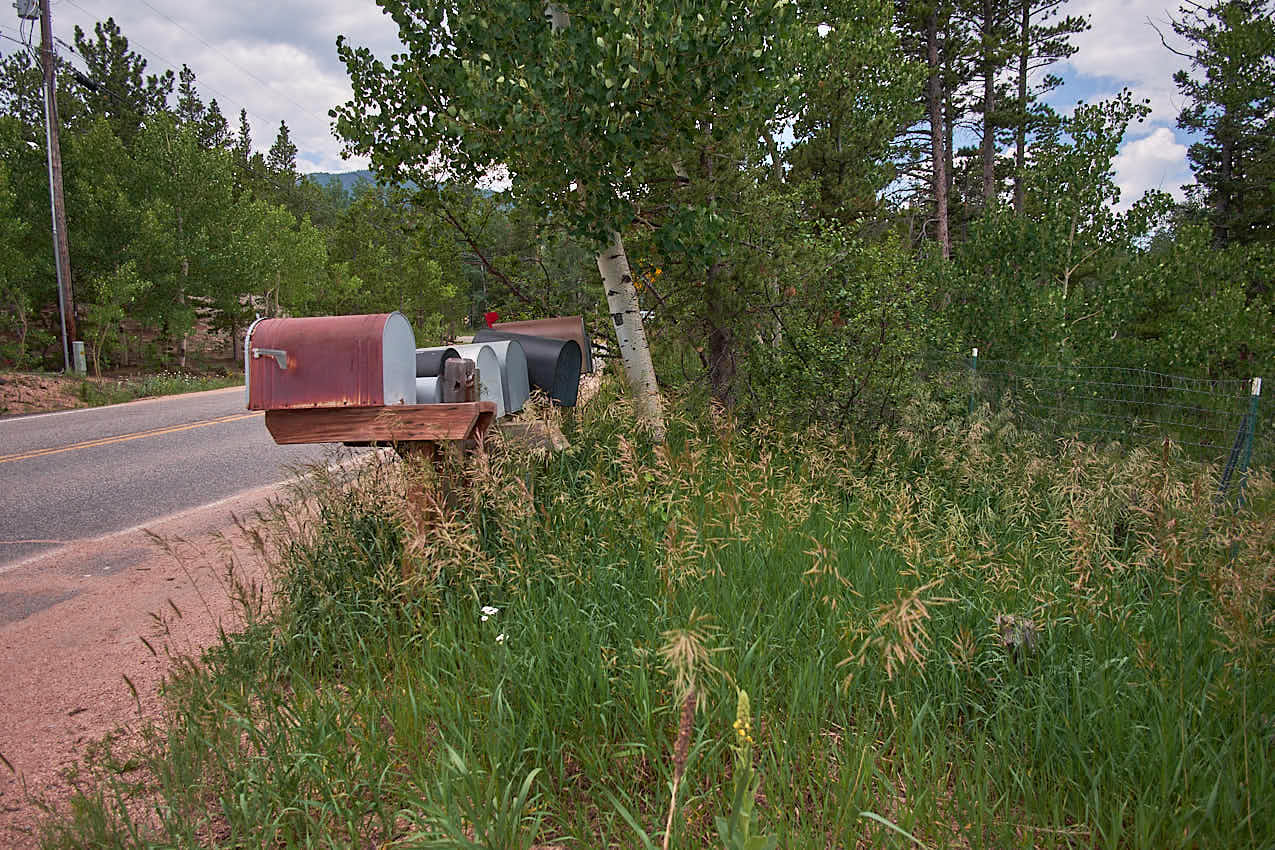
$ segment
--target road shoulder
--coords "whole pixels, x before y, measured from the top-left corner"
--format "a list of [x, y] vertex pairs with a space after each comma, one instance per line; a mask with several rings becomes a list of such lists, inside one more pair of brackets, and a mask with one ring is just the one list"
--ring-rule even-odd
[[[0, 385], [0, 422], [43, 416], [56, 415], [151, 403], [158, 401], [198, 397], [235, 392], [244, 393], [244, 384], [191, 392], [149, 396], [111, 404], [90, 405], [84, 403], [71, 391], [60, 388], [46, 389], [48, 399], [33, 395], [28, 398], [22, 395], [22, 383], [12, 376], [4, 378], [5, 383]], [[48, 386], [54, 381], [72, 380], [59, 376], [21, 376], [30, 378], [26, 383], [38, 385], [41, 380]], [[77, 382], [84, 379], [74, 378]]]
[[[282, 495], [284, 485], [271, 485], [105, 537], [77, 542], [23, 562], [0, 576], [0, 682], [0, 716], [5, 718], [0, 750], [15, 772], [0, 767], [0, 845], [14, 848], [37, 847], [38, 800], [56, 808], [66, 803], [74, 791], [74, 771], [90, 745], [108, 735], [134, 737], [146, 721], [158, 715], [158, 687], [175, 658], [194, 657], [217, 640], [220, 629], [233, 631], [241, 622], [226, 573], [233, 556], [238, 581], [269, 589], [263, 564], [236, 528], [234, 517], [248, 517]], [[152, 535], [179, 541], [180, 561], [158, 545]]]

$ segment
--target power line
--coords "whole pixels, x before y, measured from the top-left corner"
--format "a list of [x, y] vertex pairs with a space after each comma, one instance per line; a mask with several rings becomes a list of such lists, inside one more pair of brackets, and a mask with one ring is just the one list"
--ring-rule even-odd
[[[148, 54], [153, 58], [174, 71], [178, 71], [181, 66], [189, 67], [188, 63], [179, 63], [130, 38], [129, 45]], [[233, 105], [234, 99], [229, 95], [203, 82], [200, 86], [207, 91], [220, 96]], [[87, 58], [81, 54], [71, 45], [58, 37], [57, 42], [87, 62]], [[87, 14], [96, 18], [96, 14], [73, 0], [64, 0]]]
[[[178, 28], [200, 41], [204, 45], [220, 53], [227, 62], [262, 85], [269, 87], [269, 83], [237, 64], [218, 48], [180, 24], [148, 2], [142, 1], [145, 5]], [[129, 39], [130, 46], [146, 53], [163, 64], [175, 69], [178, 63], [134, 39]], [[198, 84], [199, 88], [221, 97], [230, 110], [222, 116], [234, 115], [236, 99], [205, 82]], [[54, 41], [83, 62], [87, 71], [92, 71], [88, 59], [75, 46], [60, 38], [55, 36]], [[102, 81], [93, 81], [94, 85], [105, 91], [114, 99], [122, 103], [132, 103], [123, 94], [112, 90]], [[85, 14], [101, 22], [98, 14], [73, 0], [64, 0]], [[327, 116], [312, 111], [290, 98], [285, 98], [304, 112], [327, 121]], [[35, 53], [30, 44], [0, 33], [0, 37], [24, 46]], [[284, 188], [268, 175], [267, 181], [279, 189]], [[247, 109], [241, 106], [240, 111], [247, 113]], [[188, 63], [180, 63], [183, 67], [189, 67]]]
[[[116, 100], [124, 104], [133, 104], [124, 94], [110, 88], [105, 82], [93, 80], [93, 85], [100, 88]], [[85, 63], [86, 70], [91, 70], [88, 63], [88, 59], [73, 45], [59, 38], [54, 39], [70, 53]], [[205, 85], [204, 88], [216, 94], [220, 94], [227, 99], [227, 105], [233, 110], [234, 102], [222, 92]], [[223, 112], [223, 117], [227, 119], [227, 127], [230, 131], [229, 118]], [[246, 113], [246, 108], [241, 107], [242, 111]], [[70, 2], [74, 5], [73, 0], [65, 0]], [[130, 46], [135, 43], [130, 42]], [[143, 46], [137, 44], [139, 48]], [[276, 183], [276, 188], [280, 188]]]
[[[263, 179], [271, 186], [277, 190], [284, 191], [288, 188], [277, 180], [276, 176], [269, 173], [261, 174], [251, 171], [247, 164], [232, 158], [231, 164], [242, 171], [247, 176], [259, 179]], [[114, 89], [102, 81], [89, 80], [94, 90], [99, 90], [118, 102], [126, 106], [136, 106], [135, 102], [122, 93]], [[54, 39], [75, 56], [87, 64], [87, 59], [72, 46], [59, 38]], [[31, 46], [0, 31], [0, 38], [17, 43], [34, 50]], [[229, 121], [226, 127], [229, 131]], [[74, 0], [66, 0], [67, 3]]]
[[34, 57], [39, 58], [39, 49], [32, 42], [33, 33], [24, 32], [23, 28], [24, 22], [19, 20], [19, 38], [15, 38], [9, 35], [4, 34], [2, 29], [0, 29], [0, 38], [13, 42], [27, 49]]
[[[148, 2], [143, 1], [146, 6], [184, 32], [200, 41], [204, 45], [220, 54], [228, 64], [269, 90], [272, 97], [287, 101], [309, 116], [321, 120], [326, 128], [328, 118], [327, 113], [321, 114], [301, 104], [287, 95], [278, 93], [271, 84], [239, 65], [222, 50], [180, 24]], [[129, 39], [129, 44], [176, 71], [183, 66], [189, 67], [188, 63], [178, 63], [141, 43], [133, 39]], [[205, 83], [198, 84], [200, 88], [220, 97], [225, 104], [231, 107], [231, 113], [238, 99]], [[85, 7], [75, 0], [63, 0], [82, 12], [100, 22], [99, 14]], [[87, 62], [85, 58], [66, 42], [58, 39], [61, 44]], [[242, 111], [248, 111], [241, 105]]]
[[30, 50], [34, 49], [24, 41], [5, 34], [0, 30], [0, 39], [4, 39], [15, 43]]

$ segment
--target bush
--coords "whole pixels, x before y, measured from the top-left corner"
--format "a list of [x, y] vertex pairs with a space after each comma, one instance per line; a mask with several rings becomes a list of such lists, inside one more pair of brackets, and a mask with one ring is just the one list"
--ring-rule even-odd
[[901, 245], [890, 240], [872, 243], [831, 228], [809, 239], [798, 268], [793, 268], [764, 332], [747, 336], [745, 371], [749, 378], [748, 411], [757, 416], [780, 419], [799, 428], [814, 424], [866, 434], [894, 420], [897, 409], [913, 393], [918, 367], [917, 355], [940, 337], [942, 322], [928, 309], [934, 297], [920, 266]]

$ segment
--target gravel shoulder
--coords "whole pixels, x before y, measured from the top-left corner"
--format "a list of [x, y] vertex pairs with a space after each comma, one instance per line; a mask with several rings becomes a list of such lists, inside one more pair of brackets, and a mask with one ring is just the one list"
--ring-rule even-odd
[[[194, 657], [217, 640], [219, 630], [233, 631], [241, 624], [226, 577], [229, 557], [233, 552], [238, 580], [268, 589], [264, 567], [237, 531], [233, 518], [249, 516], [283, 492], [278, 484], [244, 492], [222, 502], [165, 517], [138, 528], [68, 545], [0, 575], [0, 714], [0, 752], [14, 770], [0, 766], [0, 846], [18, 849], [37, 846], [41, 805], [60, 809], [75, 791], [77, 769], [91, 745], [108, 735], [128, 739], [159, 712], [158, 689], [175, 658]], [[154, 541], [149, 533], [180, 541], [181, 563]]]

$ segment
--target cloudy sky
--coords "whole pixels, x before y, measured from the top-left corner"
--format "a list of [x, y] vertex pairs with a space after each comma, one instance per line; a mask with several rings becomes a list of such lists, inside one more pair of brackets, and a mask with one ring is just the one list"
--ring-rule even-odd
[[1071, 0], [1068, 13], [1089, 16], [1093, 28], [1074, 39], [1079, 52], [1059, 71], [1067, 83], [1054, 94], [1053, 105], [1061, 111], [1081, 100], [1089, 101], [1107, 98], [1128, 86], [1139, 98], [1150, 98], [1152, 113], [1146, 122], [1131, 126], [1115, 164], [1124, 207], [1150, 189], [1160, 189], [1182, 198], [1182, 184], [1194, 182], [1186, 158], [1190, 138], [1176, 127], [1176, 117], [1185, 104], [1171, 77], [1186, 61], [1164, 49], [1153, 23], [1174, 47], [1187, 53], [1186, 45], [1174, 35], [1168, 21], [1179, 5], [1156, 0]]
[[[286, 120], [298, 147], [301, 171], [340, 171], [365, 167], [361, 160], [341, 160], [339, 143], [331, 136], [326, 110], [349, 98], [349, 85], [334, 48], [338, 33], [386, 58], [397, 46], [396, 32], [372, 0], [276, 0], [272, 2], [161, 0], [51, 0], [55, 34], [70, 44], [76, 24], [91, 32], [94, 22], [113, 15], [132, 47], [148, 59], [150, 70], [187, 64], [194, 70], [205, 101], [214, 97], [233, 124], [241, 107], [248, 111], [257, 147], [266, 148], [273, 140], [280, 120]], [[1152, 187], [1181, 195], [1180, 186], [1191, 179], [1185, 156], [1188, 139], [1173, 127], [1181, 103], [1170, 77], [1183, 61], [1164, 49], [1148, 21], [1155, 21], [1170, 36], [1165, 20], [1176, 5], [1157, 0], [1071, 0], [1069, 13], [1090, 15], [1094, 27], [1076, 39], [1080, 52], [1058, 70], [1068, 82], [1052, 99], [1055, 106], [1064, 111], [1077, 101], [1104, 98], [1127, 86], [1152, 101], [1152, 119], [1131, 129], [1116, 165], [1125, 205]], [[0, 33], [16, 36], [16, 18], [11, 10], [0, 18]], [[10, 41], [0, 41], [4, 53], [15, 46]]]

